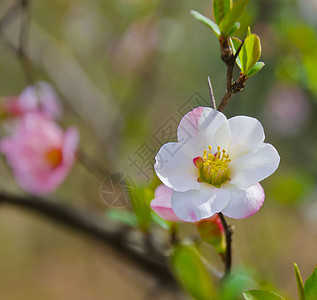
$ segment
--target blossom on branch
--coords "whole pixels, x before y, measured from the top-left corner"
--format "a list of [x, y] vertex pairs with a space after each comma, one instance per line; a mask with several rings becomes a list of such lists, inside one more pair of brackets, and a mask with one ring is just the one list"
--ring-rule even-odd
[[43, 195], [51, 193], [56, 190], [66, 177], [75, 161], [77, 148], [79, 137], [77, 129], [72, 127], [67, 129], [65, 132], [54, 122], [42, 114], [33, 113], [29, 113], [22, 118], [13, 134], [0, 140], [0, 151], [6, 156], [8, 164], [12, 167], [16, 181], [21, 188], [30, 193], [36, 195]]
[[198, 107], [184, 116], [178, 127], [178, 142], [173, 142], [163, 145], [156, 156], [156, 162], [154, 166], [157, 175], [164, 184], [174, 191], [171, 198], [171, 206], [176, 216], [181, 219], [188, 222], [196, 222], [202, 219], [208, 218], [219, 212], [229, 217], [239, 219], [251, 216], [259, 210], [263, 203], [265, 196], [264, 191], [259, 182], [272, 174], [278, 167], [280, 158], [275, 148], [271, 145], [263, 142], [265, 137], [263, 127], [259, 121], [251, 117], [239, 116], [227, 120], [224, 114], [214, 109], [203, 107]]

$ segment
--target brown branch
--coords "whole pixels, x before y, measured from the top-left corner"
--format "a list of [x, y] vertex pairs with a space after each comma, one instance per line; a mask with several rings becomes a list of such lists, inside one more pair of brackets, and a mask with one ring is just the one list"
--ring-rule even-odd
[[244, 88], [247, 78], [245, 75], [241, 74], [237, 80], [233, 82], [233, 73], [236, 60], [241, 50], [244, 43], [244, 39], [234, 55], [229, 43], [229, 38], [220, 37], [219, 42], [220, 42], [221, 56], [222, 60], [224, 61], [227, 66], [226, 81], [226, 90], [217, 109], [222, 112], [228, 103], [231, 97], [235, 94], [239, 92]]
[[223, 279], [230, 275], [231, 271], [232, 259], [232, 236], [233, 232], [232, 231], [232, 227], [229, 225], [227, 223], [222, 213], [218, 213], [219, 216], [222, 224], [224, 228], [226, 237], [226, 245], [225, 264], [225, 271]]
[[127, 257], [142, 269], [156, 277], [162, 284], [171, 285], [172, 287], [176, 287], [176, 282], [171, 272], [168, 267], [168, 262], [166, 257], [156, 251], [149, 253], [140, 250], [130, 246], [126, 241], [124, 232], [120, 229], [114, 230], [106, 226], [105, 220], [95, 213], [85, 211], [83, 212], [70, 206], [56, 202], [50, 201], [40, 198], [29, 196], [14, 196], [1, 192], [0, 195], [0, 204], [9, 205], [28, 210], [49, 218], [59, 224], [63, 224], [82, 232], [102, 242], [116, 250], [119, 253]]

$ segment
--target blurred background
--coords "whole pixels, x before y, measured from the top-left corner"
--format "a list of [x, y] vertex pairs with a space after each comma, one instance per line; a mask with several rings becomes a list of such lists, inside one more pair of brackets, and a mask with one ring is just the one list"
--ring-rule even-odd
[[[26, 52], [32, 62], [33, 73], [35, 80], [46, 80], [56, 87], [65, 109], [62, 126], [77, 125], [80, 131], [82, 150], [96, 162], [111, 171], [129, 174], [136, 186], [146, 186], [153, 178], [153, 159], [161, 145], [175, 138], [175, 131], [182, 115], [198, 105], [209, 105], [207, 76], [211, 77], [214, 93], [218, 104], [224, 92], [226, 67], [220, 58], [218, 41], [214, 34], [190, 16], [189, 10], [194, 9], [212, 17], [212, 0], [191, 1], [143, 0], [32, 0], [30, 8], [31, 17], [27, 26]], [[266, 65], [258, 74], [248, 80], [245, 90], [233, 97], [225, 111], [226, 116], [247, 115], [255, 117], [261, 121], [266, 131], [266, 140], [277, 148], [281, 157], [281, 165], [275, 174], [263, 182], [267, 199], [259, 213], [249, 219], [229, 221], [234, 225], [233, 250], [234, 268], [244, 268], [257, 281], [276, 290], [287, 298], [296, 299], [296, 284], [293, 269], [293, 261], [298, 264], [304, 280], [310, 275], [316, 264], [317, 232], [317, 118], [317, 2], [313, 0], [251, 0], [242, 18], [241, 27], [236, 35], [243, 38], [250, 23], [253, 32], [260, 36], [262, 45], [262, 58]], [[30, 213], [3, 205], [0, 212], [0, 298], [8, 300], [27, 299], [120, 299], [175, 299], [175, 294], [164, 290], [157, 293], [155, 279], [148, 276], [116, 253], [92, 239]], [[109, 207], [100, 194], [102, 178], [97, 178], [78, 163], [60, 189], [51, 198], [61, 199], [66, 203], [105, 214]], [[1, 36], [0, 43], [0, 95], [5, 96], [19, 94], [28, 84], [16, 56]], [[0, 166], [0, 189], [14, 193], [20, 193], [14, 181], [10, 170], [2, 159]], [[22, 14], [18, 13], [1, 31], [13, 44], [18, 42]], [[210, 246], [202, 247], [202, 251], [220, 270], [223, 266]], [[15, 1], [0, 0], [0, 17], [4, 16]]]

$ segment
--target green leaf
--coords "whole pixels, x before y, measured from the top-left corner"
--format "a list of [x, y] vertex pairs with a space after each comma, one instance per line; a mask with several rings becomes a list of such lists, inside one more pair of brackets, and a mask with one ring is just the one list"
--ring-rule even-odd
[[245, 300], [284, 300], [284, 298], [275, 293], [270, 291], [260, 290], [250, 290], [243, 293]]
[[171, 260], [174, 272], [177, 278], [180, 283], [188, 292], [193, 298], [203, 300], [207, 300], [214, 299], [216, 294], [212, 281], [211, 277], [208, 271], [202, 261], [199, 253], [195, 247], [191, 246], [180, 245], [176, 247]]
[[242, 64], [243, 70], [241, 71], [245, 74], [249, 71], [251, 67], [253, 67], [258, 60], [259, 60], [261, 53], [261, 48], [260, 39], [256, 34], [252, 34], [248, 36], [247, 36], [244, 42], [244, 44], [242, 48], [242, 53], [243, 59], [239, 58], [242, 60]]
[[226, 300], [241, 299], [241, 294], [242, 296], [243, 291], [250, 289], [256, 285], [255, 281], [253, 280], [251, 275], [249, 271], [244, 269], [237, 269], [232, 272], [230, 276], [226, 278], [225, 279], [222, 284], [221, 292], [218, 298], [218, 299], [222, 300]]
[[138, 222], [136, 216], [132, 213], [126, 210], [118, 209], [108, 209], [106, 212], [106, 217], [111, 220], [122, 223], [123, 224], [128, 225], [132, 227], [136, 227], [138, 226]]
[[233, 34], [235, 32], [240, 28], [240, 23], [238, 22], [236, 22], [230, 30], [229, 29], [228, 36], [229, 36]]
[[153, 212], [151, 212], [152, 219], [154, 223], [155, 223], [162, 228], [166, 230], [169, 230], [171, 223], [163, 219], [155, 213]]
[[305, 300], [304, 291], [303, 283], [302, 280], [298, 267], [296, 263], [294, 263], [294, 268], [296, 280], [298, 289], [299, 299], [300, 300]]
[[258, 62], [254, 65], [252, 65], [254, 66], [250, 68], [246, 75], [248, 77], [250, 77], [256, 74], [257, 73], [264, 67], [265, 63], [263, 62]]
[[316, 300], [317, 298], [317, 267], [316, 265], [312, 274], [306, 281], [304, 288], [305, 300]]
[[249, 1], [250, 0], [237, 0], [233, 5], [231, 10], [224, 17], [219, 24], [219, 28], [222, 36], [227, 37], [229, 36], [229, 33], [234, 24], [237, 22], [244, 11]]
[[248, 26], [247, 35], [247, 36], [251, 35], [251, 30], [250, 26]]
[[[235, 54], [240, 46], [242, 42], [242, 41], [237, 38], [233, 37], [234, 38], [230, 38], [230, 40], [231, 46], [233, 50], [233, 54]], [[240, 59], [240, 55], [236, 58], [236, 62], [242, 72], [242, 64]]]
[[224, 17], [231, 9], [232, 5], [232, 0], [213, 0], [213, 6], [214, 16], [217, 24], [221, 23], [220, 22]]
[[220, 31], [218, 25], [208, 18], [198, 12], [194, 10], [191, 10], [190, 12], [193, 17], [199, 21], [206, 25], [213, 30], [217, 37], [219, 38], [220, 34]]
[[138, 224], [141, 231], [146, 232], [148, 231], [151, 221], [151, 215], [150, 202], [154, 197], [154, 193], [151, 189], [147, 188], [137, 187], [137, 188], [133, 197], [130, 197], [130, 201], [134, 212], [137, 218]]

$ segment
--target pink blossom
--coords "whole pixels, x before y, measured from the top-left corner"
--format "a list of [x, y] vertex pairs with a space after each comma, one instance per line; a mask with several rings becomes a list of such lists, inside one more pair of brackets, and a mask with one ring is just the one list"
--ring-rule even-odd
[[210, 108], [198, 107], [184, 116], [179, 125], [177, 134], [179, 142], [169, 143], [162, 146], [156, 157], [156, 162], [154, 166], [157, 175], [164, 184], [174, 191], [171, 197], [171, 208], [178, 218], [188, 222], [196, 222], [210, 217], [220, 212], [229, 217], [237, 219], [250, 217], [260, 209], [264, 201], [265, 196], [264, 191], [259, 182], [272, 174], [278, 167], [280, 160], [278, 153], [273, 146], [264, 142], [265, 137], [263, 128], [260, 122], [256, 119], [244, 116], [238, 116], [228, 120], [221, 112]]
[[77, 128], [69, 128], [64, 132], [58, 125], [41, 114], [31, 113], [24, 116], [19, 123], [16, 130], [11, 136], [3, 138], [0, 142], [0, 151], [6, 156], [8, 164], [12, 167], [15, 178], [19, 186], [26, 191], [32, 194], [39, 195], [44, 195], [54, 192], [66, 177], [75, 161], [77, 147], [79, 138]]
[[11, 116], [16, 117], [21, 117], [28, 113], [41, 113], [45, 115], [50, 118], [55, 120], [60, 118], [62, 114], [62, 109], [57, 95], [53, 87], [49, 84], [41, 81], [32, 86], [29, 86], [23, 90], [21, 94], [17, 96], [7, 97], [3, 108], [5, 112]]

